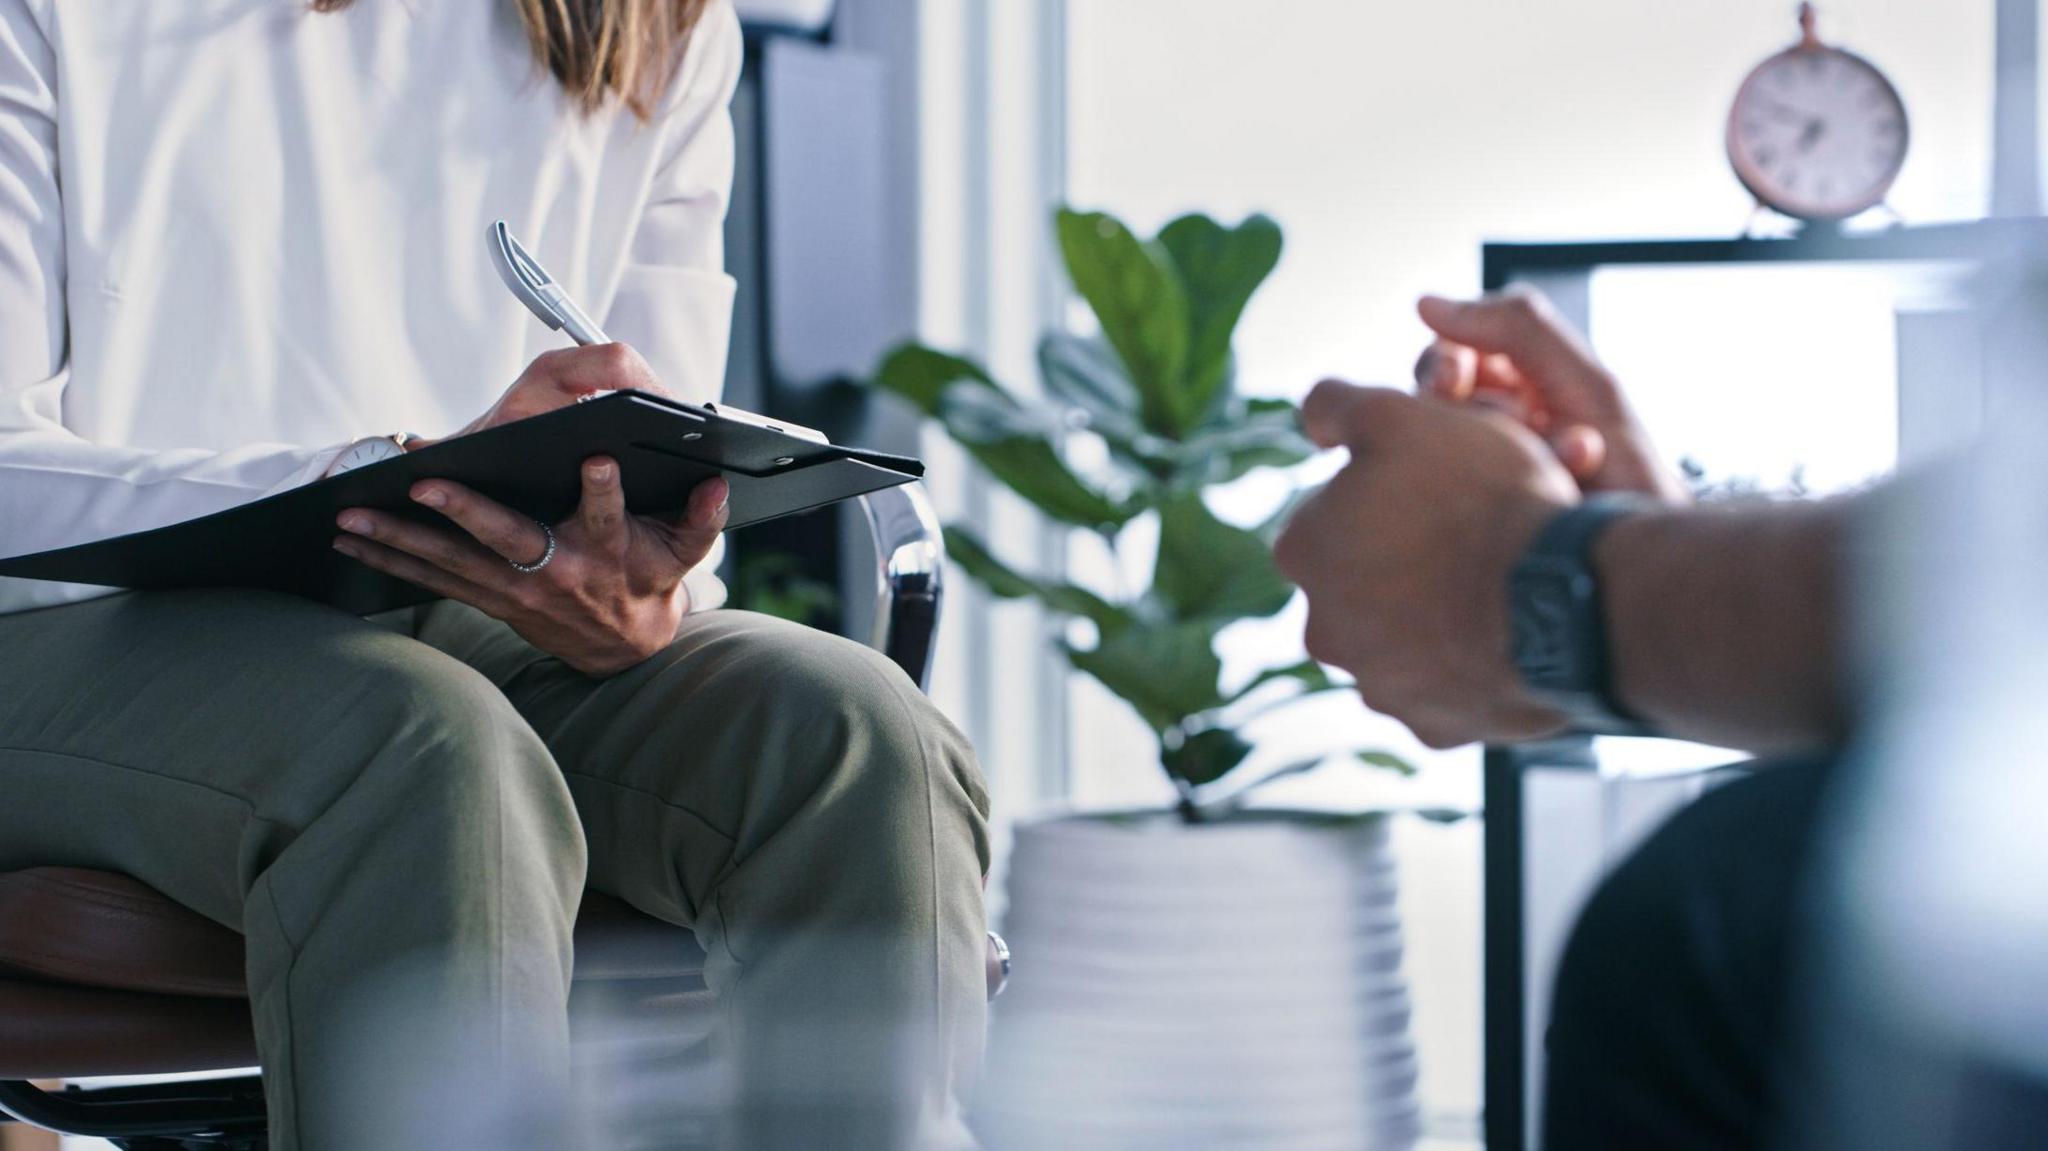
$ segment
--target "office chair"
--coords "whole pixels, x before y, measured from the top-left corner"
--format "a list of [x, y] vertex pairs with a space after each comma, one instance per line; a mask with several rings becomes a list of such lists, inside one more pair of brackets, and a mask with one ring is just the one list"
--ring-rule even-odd
[[[241, 937], [124, 875], [72, 868], [41, 868], [0, 874], [0, 1114], [54, 1132], [104, 1138], [129, 1151], [255, 1151], [267, 1145], [261, 1076], [47, 1092], [29, 1080], [161, 1075], [255, 1066], [257, 1059], [247, 1004]], [[589, 1012], [632, 1019], [637, 1030], [657, 1021], [686, 1036], [707, 1029], [710, 997], [701, 977], [704, 955], [690, 932], [642, 915], [619, 900], [588, 891], [576, 923], [572, 1017]], [[872, 642], [923, 687], [928, 688], [942, 588], [941, 530], [921, 484], [871, 494], [861, 500], [879, 560]], [[990, 996], [998, 993], [1008, 973], [1008, 948], [991, 932], [988, 965]]]

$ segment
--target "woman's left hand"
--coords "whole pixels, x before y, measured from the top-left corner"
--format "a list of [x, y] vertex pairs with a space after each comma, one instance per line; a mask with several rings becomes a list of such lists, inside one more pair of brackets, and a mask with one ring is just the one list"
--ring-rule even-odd
[[341, 512], [335, 549], [371, 567], [472, 606], [511, 625], [523, 638], [588, 676], [609, 676], [647, 659], [671, 643], [690, 604], [682, 576], [705, 559], [727, 522], [728, 484], [719, 477], [694, 489], [684, 512], [670, 520], [628, 513], [616, 461], [596, 456], [583, 464], [581, 505], [571, 518], [553, 527], [555, 552], [539, 570], [524, 573], [512, 565], [540, 562], [548, 546], [547, 534], [537, 522], [450, 480], [424, 480], [412, 486], [411, 498], [454, 522], [462, 531], [418, 524], [362, 507]]

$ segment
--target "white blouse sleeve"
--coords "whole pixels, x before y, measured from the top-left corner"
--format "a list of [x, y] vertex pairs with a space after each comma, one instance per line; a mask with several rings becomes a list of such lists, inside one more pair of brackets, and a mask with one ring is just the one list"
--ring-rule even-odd
[[[260, 444], [223, 452], [199, 450], [156, 451], [94, 444], [75, 435], [61, 421], [69, 376], [65, 292], [65, 228], [57, 159], [55, 58], [44, 32], [23, 0], [0, 0], [0, 557], [25, 554], [168, 524], [235, 506], [319, 477], [339, 449]], [[0, 612], [102, 595], [106, 589], [0, 579]]]
[[[744, 56], [741, 28], [730, 2], [713, 3], [693, 35], [657, 126], [663, 137], [663, 153], [615, 295], [603, 323], [609, 335], [638, 349], [670, 392], [690, 402], [715, 401], [722, 395], [736, 284], [724, 269], [723, 230], [734, 170], [734, 133], [729, 109]], [[724, 553], [722, 544], [686, 578], [693, 612], [723, 604], [726, 592], [714, 572]]]
[[638, 349], [670, 391], [691, 402], [716, 401], [723, 389], [735, 286], [724, 267], [723, 229], [733, 178], [735, 145], [730, 105], [743, 61], [742, 34], [730, 3], [711, 4], [693, 35], [654, 129], [661, 134], [661, 156], [604, 324], [609, 335]]

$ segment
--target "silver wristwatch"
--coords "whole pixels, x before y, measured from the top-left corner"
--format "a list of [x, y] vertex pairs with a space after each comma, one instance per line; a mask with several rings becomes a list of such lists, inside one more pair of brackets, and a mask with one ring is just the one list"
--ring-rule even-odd
[[352, 443], [340, 453], [324, 473], [323, 478], [331, 477], [405, 454], [410, 443], [422, 437], [402, 432], [388, 435], [366, 437]]

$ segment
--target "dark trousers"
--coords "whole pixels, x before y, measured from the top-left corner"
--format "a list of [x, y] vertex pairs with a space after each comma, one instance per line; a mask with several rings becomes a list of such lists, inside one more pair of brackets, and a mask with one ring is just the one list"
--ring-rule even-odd
[[[1844, 955], [1829, 955], [1815, 921], [1828, 907], [1814, 896], [1824, 810], [1833, 817], [1832, 793], [1856, 786], [1855, 771], [1821, 762], [1775, 764], [1717, 790], [1678, 814], [1605, 882], [1583, 912], [1560, 967], [1549, 1031], [1543, 1146], [1550, 1150], [1799, 1148], [1803, 1151], [1940, 1148], [1947, 1151], [2048, 1146], [2048, 1085], [2038, 1077], [1874, 1025], [1859, 1006], [1829, 1012]], [[1968, 978], [1953, 970], [1930, 976]]]
[[1805, 914], [1804, 892], [1823, 795], [1834, 773], [1826, 763], [1780, 763], [1713, 791], [1677, 815], [1606, 881], [1586, 907], [1561, 963], [1548, 1035], [1543, 1145], [1550, 1150], [1647, 1148], [1669, 1151], [1757, 1147], [1779, 1128], [1782, 1112], [1775, 1099], [1795, 1024], [1787, 1009], [1788, 974]]

